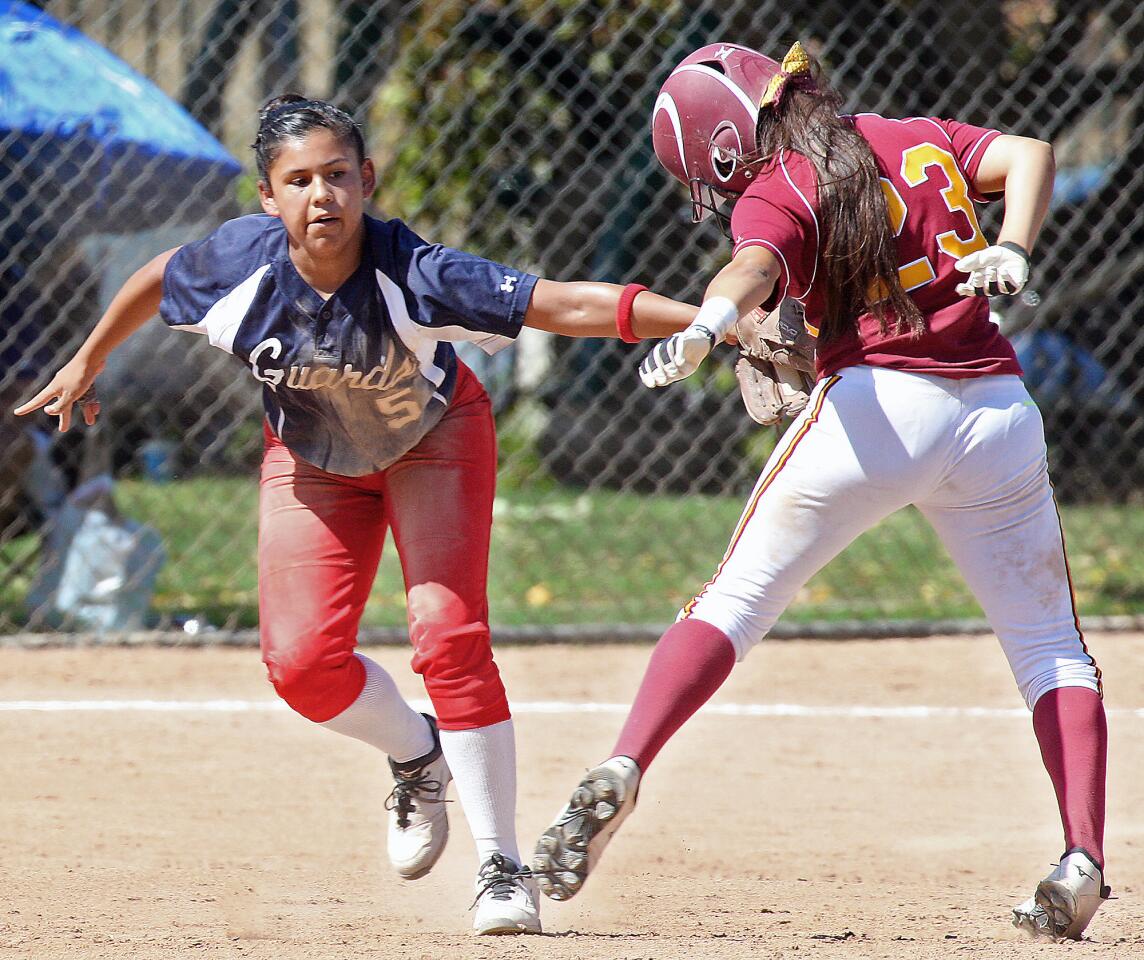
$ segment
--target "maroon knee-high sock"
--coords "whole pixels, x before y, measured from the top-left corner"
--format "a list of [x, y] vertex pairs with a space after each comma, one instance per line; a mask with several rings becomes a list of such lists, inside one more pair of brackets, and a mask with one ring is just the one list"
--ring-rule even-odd
[[1080, 687], [1063, 687], [1051, 690], [1040, 697], [1033, 710], [1033, 726], [1044, 763], [1054, 786], [1064, 830], [1065, 851], [1081, 846], [1103, 869], [1104, 860], [1103, 841], [1105, 818], [1105, 792], [1107, 741], [1106, 719], [1102, 701], [1096, 691]]
[[612, 755], [632, 757], [643, 773], [676, 730], [715, 693], [730, 673], [735, 661], [734, 647], [722, 631], [703, 621], [689, 619], [676, 622], [666, 631], [654, 649], [637, 695]]

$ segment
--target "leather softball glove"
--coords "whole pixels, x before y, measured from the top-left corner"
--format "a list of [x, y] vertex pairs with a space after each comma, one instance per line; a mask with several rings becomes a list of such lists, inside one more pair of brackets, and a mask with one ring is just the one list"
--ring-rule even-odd
[[773, 425], [785, 417], [795, 417], [805, 408], [815, 381], [815, 338], [806, 331], [803, 307], [798, 301], [787, 298], [777, 308], [767, 313], [756, 310], [740, 318], [734, 328], [741, 352], [735, 368], [744, 403], [750, 416], [761, 425]]

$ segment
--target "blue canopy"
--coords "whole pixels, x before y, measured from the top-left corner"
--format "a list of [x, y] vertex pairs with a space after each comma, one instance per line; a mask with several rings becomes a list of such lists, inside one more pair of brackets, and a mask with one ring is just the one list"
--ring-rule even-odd
[[113, 232], [195, 217], [202, 214], [203, 203], [219, 200], [242, 167], [191, 115], [153, 84], [85, 35], [26, 3], [0, 0], [0, 187], [9, 208], [26, 201], [33, 215], [49, 215], [58, 221], [72, 213], [78, 226]]

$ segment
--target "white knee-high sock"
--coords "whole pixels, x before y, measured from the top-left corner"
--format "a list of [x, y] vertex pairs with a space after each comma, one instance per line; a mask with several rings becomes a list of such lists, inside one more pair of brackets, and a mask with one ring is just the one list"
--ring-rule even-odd
[[466, 730], [441, 730], [440, 735], [442, 748], [450, 769], [461, 804], [476, 844], [479, 864], [498, 851], [520, 864], [520, 857], [516, 836], [516, 761], [514, 727], [511, 719], [485, 727]]
[[380, 665], [360, 654], [354, 654], [365, 666], [366, 678], [364, 687], [356, 700], [340, 714], [321, 724], [327, 728], [344, 735], [363, 741], [381, 750], [398, 762], [410, 760], [423, 756], [433, 750], [434, 742], [431, 730], [424, 717], [410, 707], [400, 694], [392, 678]]

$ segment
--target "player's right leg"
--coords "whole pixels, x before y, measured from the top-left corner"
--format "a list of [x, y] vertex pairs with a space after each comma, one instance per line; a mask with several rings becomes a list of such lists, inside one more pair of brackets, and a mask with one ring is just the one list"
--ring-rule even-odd
[[962, 386], [969, 417], [960, 433], [960, 449], [951, 451], [949, 475], [940, 489], [918, 507], [933, 525], [980, 603], [1001, 644], [1020, 690], [1032, 712], [1033, 729], [1056, 794], [1064, 835], [1064, 851], [1058, 867], [1040, 883], [1034, 896], [1014, 910], [1013, 923], [1028, 932], [1053, 939], [1078, 939], [1108, 892], [1103, 876], [1107, 736], [1099, 671], [1081, 632], [1068, 572], [1062, 531], [1047, 473], [1044, 435], [1039, 413], [1017, 377], [985, 377]]
[[443, 800], [449, 777], [433, 719], [415, 712], [401, 696], [389, 674], [377, 664], [354, 651], [361, 614], [375, 576], [386, 528], [377, 477], [349, 478], [333, 476], [295, 459], [279, 441], [268, 437], [260, 487], [259, 578], [261, 647], [271, 681], [279, 694], [296, 712], [341, 734], [364, 741], [386, 753], [396, 784], [385, 804], [390, 812], [388, 847], [390, 862], [401, 876], [412, 879], [427, 872], [443, 851], [449, 830]]

